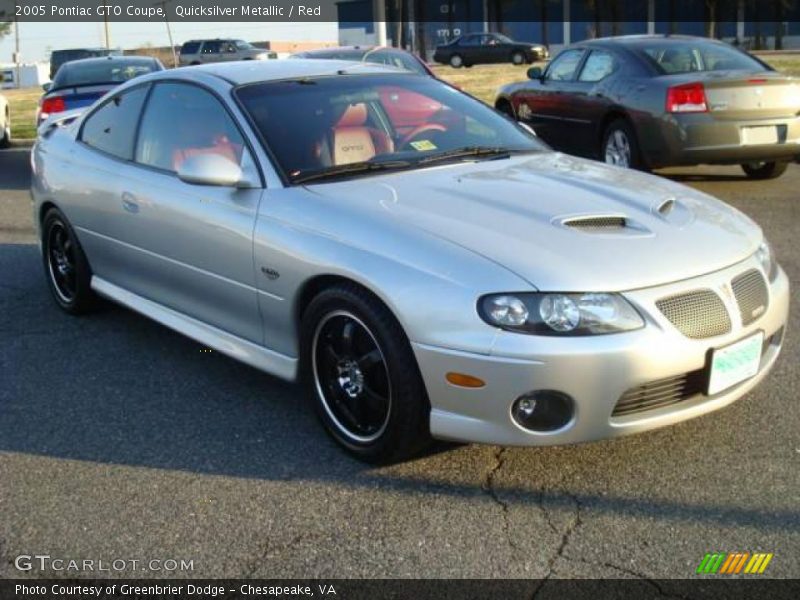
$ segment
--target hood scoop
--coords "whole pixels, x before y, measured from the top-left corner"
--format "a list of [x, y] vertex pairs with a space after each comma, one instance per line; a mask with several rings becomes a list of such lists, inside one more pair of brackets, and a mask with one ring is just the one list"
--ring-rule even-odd
[[626, 236], [639, 236], [648, 235], [652, 233], [648, 228], [627, 216], [618, 214], [589, 214], [585, 215], [574, 215], [558, 217], [552, 221], [558, 226], [586, 234], [597, 235]]
[[561, 221], [562, 225], [568, 228], [579, 230], [589, 233], [615, 233], [625, 229], [628, 225], [628, 220], [623, 216], [601, 215], [595, 216], [587, 216], [567, 218]]

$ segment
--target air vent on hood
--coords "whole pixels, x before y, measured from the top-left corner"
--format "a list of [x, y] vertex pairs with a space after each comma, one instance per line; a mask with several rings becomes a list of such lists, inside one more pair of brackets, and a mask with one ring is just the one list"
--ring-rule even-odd
[[627, 228], [627, 221], [625, 217], [619, 216], [587, 216], [567, 219], [562, 222], [564, 226], [575, 229], [591, 232], [613, 232]]

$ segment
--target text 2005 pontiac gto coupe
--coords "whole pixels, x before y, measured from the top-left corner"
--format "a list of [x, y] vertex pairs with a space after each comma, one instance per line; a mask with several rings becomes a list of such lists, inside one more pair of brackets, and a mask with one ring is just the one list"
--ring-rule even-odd
[[512, 445], [540, 445], [573, 443], [639, 432], [685, 420], [726, 406], [753, 388], [775, 364], [788, 313], [788, 283], [759, 227], [740, 212], [704, 194], [660, 178], [554, 153], [527, 131], [476, 100], [436, 80], [382, 66], [333, 61], [294, 60], [281, 62], [222, 64], [154, 73], [124, 84], [79, 117], [49, 123], [34, 148], [32, 191], [47, 281], [57, 304], [70, 314], [87, 312], [98, 295], [132, 308], [223, 353], [287, 380], [303, 378], [323, 425], [339, 443], [364, 460], [381, 463], [412, 456], [432, 438]]

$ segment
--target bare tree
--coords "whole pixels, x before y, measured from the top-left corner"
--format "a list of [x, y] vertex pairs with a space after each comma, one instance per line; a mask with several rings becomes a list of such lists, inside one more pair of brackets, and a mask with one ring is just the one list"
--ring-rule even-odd
[[9, 20], [5, 20], [9, 18], [4, 11], [0, 11], [0, 39], [7, 35], [11, 33], [13, 22]]
[[776, 50], [783, 50], [783, 45], [785, 12], [793, 8], [794, 4], [794, 0], [773, 0], [775, 16], [775, 25], [774, 48]]
[[706, 25], [706, 37], [712, 38], [716, 37], [716, 33], [718, 0], [705, 0], [706, 14], [706, 19], [705, 23]]

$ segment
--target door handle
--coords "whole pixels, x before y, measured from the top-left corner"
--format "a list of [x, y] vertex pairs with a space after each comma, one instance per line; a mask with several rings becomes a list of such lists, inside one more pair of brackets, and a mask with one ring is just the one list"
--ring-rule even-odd
[[134, 196], [128, 192], [124, 192], [122, 195], [122, 205], [125, 210], [130, 213], [135, 214], [139, 212], [139, 205], [136, 201]]

